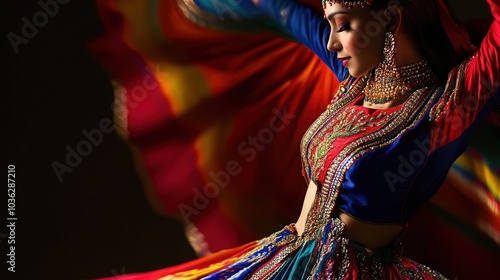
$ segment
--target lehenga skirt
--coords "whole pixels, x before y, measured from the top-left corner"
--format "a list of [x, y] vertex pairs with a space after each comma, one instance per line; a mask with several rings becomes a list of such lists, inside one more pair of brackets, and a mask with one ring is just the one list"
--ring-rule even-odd
[[402, 255], [402, 248], [399, 241], [379, 250], [371, 251], [341, 235], [345, 225], [338, 217], [327, 221], [315, 234], [298, 236], [293, 224], [263, 239], [234, 248], [222, 251], [196, 260], [172, 267], [150, 272], [125, 275], [112, 278], [121, 280], [156, 279], [261, 279], [406, 279], [446, 279], [443, 275]]

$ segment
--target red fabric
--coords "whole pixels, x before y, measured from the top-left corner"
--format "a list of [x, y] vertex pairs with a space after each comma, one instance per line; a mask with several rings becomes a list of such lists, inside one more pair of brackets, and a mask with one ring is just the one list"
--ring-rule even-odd
[[[101, 280], [155, 280], [165, 276], [181, 272], [202, 269], [214, 264], [227, 261], [241, 256], [255, 248], [258, 244], [256, 241], [236, 247], [218, 252], [206, 257], [198, 259], [175, 266], [143, 273], [135, 273], [124, 275], [102, 278], [98, 278]], [[199, 277], [204, 275], [200, 274], [199, 273], [196, 278], [188, 278], [191, 279], [199, 279]]]
[[446, 32], [451, 42], [454, 47], [458, 55], [464, 56], [470, 53], [476, 49], [470, 40], [467, 31], [465, 27], [456, 23], [448, 10], [447, 6], [444, 2], [444, 0], [436, 0], [436, 4], [438, 11], [441, 24]]
[[[434, 129], [441, 135], [435, 138], [440, 140], [431, 144], [431, 151], [440, 147], [441, 143], [448, 143], [461, 136], [462, 132], [476, 120], [477, 113], [493, 103], [499, 97], [491, 98], [495, 94], [500, 84], [498, 77], [500, 77], [500, 13], [494, 11], [498, 9], [498, 3], [492, 5], [492, 13], [497, 16], [491, 25], [477, 52], [468, 62], [465, 71], [464, 80], [452, 86], [457, 88], [457, 91], [453, 92], [451, 99], [441, 98], [440, 102], [446, 103], [443, 111], [447, 112], [436, 119], [435, 123], [440, 128]], [[496, 3], [499, 0], [490, 0], [490, 2]], [[495, 108], [487, 108], [492, 111]]]
[[[128, 123], [127, 128], [128, 138], [138, 150], [139, 159], [145, 166], [145, 178], [151, 183], [153, 198], [167, 215], [184, 215], [203, 232], [212, 252], [243, 243], [268, 234], [293, 221], [298, 216], [306, 186], [300, 172], [299, 142], [307, 127], [326, 107], [338, 83], [329, 69], [313, 53], [297, 43], [287, 41], [271, 33], [226, 32], [199, 26], [184, 18], [175, 1], [160, 1], [156, 14], [148, 15], [143, 3], [110, 0], [97, 2], [107, 32], [89, 44], [96, 55], [125, 88]], [[212, 224], [227, 230], [227, 236], [221, 239]], [[227, 177], [228, 170], [235, 161], [237, 175]], [[215, 187], [218, 193], [212, 198], [205, 195], [206, 190]], [[155, 33], [145, 25], [144, 21], [154, 26]]]

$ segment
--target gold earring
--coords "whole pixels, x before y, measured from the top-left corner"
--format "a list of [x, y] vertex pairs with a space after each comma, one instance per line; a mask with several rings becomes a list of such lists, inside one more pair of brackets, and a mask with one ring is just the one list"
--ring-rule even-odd
[[384, 58], [374, 70], [374, 78], [369, 81], [366, 87], [365, 94], [365, 101], [370, 103], [381, 104], [385, 103], [405, 94], [405, 91], [403, 91], [399, 82], [400, 75], [396, 67], [396, 47], [394, 35], [390, 32], [386, 32], [383, 54]]
[[437, 81], [437, 77], [429, 67], [425, 58], [415, 63], [397, 68], [396, 65], [396, 56], [397, 50], [394, 36], [391, 32], [387, 32], [386, 34], [383, 52], [384, 59], [380, 62], [378, 66], [367, 74], [367, 82], [364, 91], [365, 96], [364, 100], [371, 104], [383, 104], [411, 93], [417, 89], [430, 85]]

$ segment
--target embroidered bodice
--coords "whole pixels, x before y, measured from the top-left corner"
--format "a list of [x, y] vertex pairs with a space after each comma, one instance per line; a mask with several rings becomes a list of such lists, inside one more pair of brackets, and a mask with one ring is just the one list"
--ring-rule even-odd
[[[427, 113], [440, 90], [435, 85], [421, 88], [414, 92], [404, 104], [382, 110], [375, 110], [358, 105], [363, 98], [355, 89], [364, 86], [366, 82], [363, 78], [348, 87], [347, 92], [334, 101], [307, 131], [302, 141], [301, 150], [305, 178], [316, 182], [319, 187], [313, 213], [320, 219], [328, 219], [335, 205], [345, 212], [365, 221], [400, 224], [404, 222], [403, 216], [411, 215], [403, 205], [416, 175], [412, 170], [421, 169], [427, 156], [425, 150], [428, 146], [428, 141], [423, 140], [415, 145], [402, 140], [406, 137], [410, 138], [418, 132], [424, 139]], [[406, 162], [411, 162], [407, 174], [403, 172], [401, 164], [406, 166]], [[423, 145], [420, 150], [418, 144]]]

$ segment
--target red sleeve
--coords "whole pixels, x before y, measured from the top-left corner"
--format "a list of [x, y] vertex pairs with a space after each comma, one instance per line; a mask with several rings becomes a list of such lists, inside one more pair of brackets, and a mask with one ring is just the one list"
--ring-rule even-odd
[[473, 56], [459, 66], [453, 69], [449, 76], [448, 81], [443, 93], [431, 112], [431, 117], [433, 115], [437, 136], [440, 140], [433, 148], [437, 148], [458, 138], [469, 131], [471, 127], [485, 117], [488, 112], [493, 110], [499, 104], [500, 98], [500, 93], [499, 89], [500, 83], [500, 0], [487, 0], [490, 6], [494, 20], [480, 47]]
[[500, 82], [500, 0], [486, 0], [490, 5], [494, 21], [491, 26], [489, 31], [481, 44], [480, 48], [470, 61], [466, 67], [463, 94], [463, 98], [469, 98], [472, 100], [478, 100], [477, 105], [478, 110], [497, 95]]

